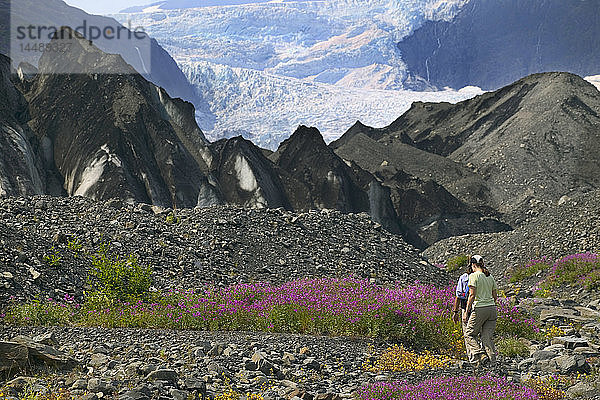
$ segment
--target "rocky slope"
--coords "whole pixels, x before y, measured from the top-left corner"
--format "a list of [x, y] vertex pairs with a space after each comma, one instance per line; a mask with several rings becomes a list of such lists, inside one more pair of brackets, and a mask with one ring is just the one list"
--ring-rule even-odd
[[[128, 205], [118, 200], [96, 202], [82, 197], [60, 198], [46, 196], [31, 198], [13, 198], [0, 200], [0, 238], [3, 250], [0, 277], [0, 295], [5, 300], [11, 295], [30, 298], [36, 295], [56, 297], [69, 293], [82, 294], [89, 262], [78, 256], [68, 243], [76, 239], [92, 253], [101, 241], [112, 242], [111, 250], [120, 255], [137, 254], [142, 265], [152, 265], [157, 289], [192, 288], [208, 283], [220, 285], [261, 280], [275, 283], [308, 277], [357, 275], [380, 282], [413, 282], [417, 274], [422, 282], [446, 284], [448, 279], [445, 273], [422, 259], [417, 249], [403, 241], [400, 236], [386, 232], [379, 224], [372, 222], [367, 214], [344, 214], [333, 210], [295, 213], [281, 209], [247, 209], [229, 206], [177, 210], [173, 218], [167, 218], [173, 211], [157, 209], [146, 204]], [[62, 259], [57, 264], [48, 260], [54, 255]]]
[[512, 267], [543, 256], [554, 258], [562, 257], [570, 254], [589, 251], [596, 253], [600, 252], [600, 193], [597, 189], [590, 193], [570, 198], [566, 196], [546, 212], [519, 227], [511, 232], [476, 235], [466, 235], [443, 240], [428, 248], [424, 253], [431, 261], [442, 262], [448, 258], [468, 251], [488, 255], [488, 259], [492, 262], [492, 269], [499, 276], [504, 276], [506, 270]]
[[[181, 98], [194, 104], [199, 113], [203, 115], [209, 115], [210, 111], [206, 102], [202, 97], [191, 85], [169, 53], [152, 38], [144, 41], [142, 49], [136, 49], [136, 45], [140, 47], [134, 40], [111, 40], [100, 38], [93, 41], [104, 52], [121, 55], [125, 61], [152, 83], [165, 89], [171, 97]], [[50, 26], [58, 28], [65, 26], [75, 29], [82, 26], [103, 28], [112, 26], [114, 30], [122, 25], [114, 19], [102, 16], [89, 14], [77, 8], [69, 6], [63, 0], [50, 0], [42, 3], [32, 0], [21, 0], [10, 8], [5, 4], [2, 9], [11, 11], [10, 16], [12, 20], [13, 26]], [[16, 49], [15, 54], [11, 55], [14, 59], [14, 69], [22, 62], [27, 62], [37, 68], [41, 52], [21, 52]], [[127, 28], [136, 29], [139, 25], [131, 25], [125, 21], [123, 25]], [[122, 31], [123, 37], [130, 31]], [[9, 43], [6, 50], [11, 48]], [[18, 45], [18, 41], [13, 42]]]
[[22, 95], [13, 84], [10, 78], [10, 59], [0, 54], [0, 182], [0, 197], [37, 194], [43, 193], [45, 189], [39, 173], [38, 164], [36, 158], [32, 156], [33, 152], [28, 140], [32, 134], [27, 125], [29, 118], [29, 112], [27, 103]]
[[[391, 197], [394, 208], [401, 221], [425, 243], [429, 245], [443, 238], [469, 233], [507, 231], [511, 227], [497, 219], [499, 215], [485, 203], [490, 190], [484, 180], [466, 167], [444, 157], [423, 151], [403, 143], [401, 138], [389, 143], [383, 143], [373, 139], [379, 137], [381, 131], [358, 124], [352, 128], [339, 140], [331, 144], [338, 155], [346, 160], [351, 160], [377, 177], [384, 187], [391, 191]], [[474, 192], [479, 196], [471, 196]]]
[[582, 76], [595, 75], [600, 72], [599, 43], [597, 39], [600, 32], [597, 16], [600, 12], [600, 4], [594, 1], [565, 2], [560, 0], [533, 0], [525, 2], [514, 0], [499, 1], [491, 0], [470, 0], [452, 21], [429, 21], [400, 42], [398, 46], [411, 74], [418, 76], [435, 86], [461, 88], [467, 85], [475, 85], [488, 90], [495, 90], [533, 72], [568, 71]]
[[[402, 152], [397, 158], [409, 152], [409, 145], [442, 156], [459, 164], [463, 167], [462, 177], [474, 176], [466, 191], [438, 180], [450, 193], [471, 205], [482, 204], [504, 215], [505, 221], [512, 225], [518, 224], [556, 201], [564, 195], [583, 192], [598, 186], [599, 166], [596, 149], [600, 147], [600, 92], [592, 85], [575, 75], [564, 73], [546, 73], [528, 76], [502, 89], [454, 105], [446, 103], [414, 103], [411, 109], [389, 126], [380, 130], [356, 129], [349, 131], [348, 137], [333, 145], [337, 147], [346, 142], [338, 151], [352, 159], [354, 145], [346, 143], [359, 132], [375, 140], [380, 146], [393, 146]], [[429, 172], [435, 181], [448, 174], [444, 170], [448, 160]], [[400, 162], [397, 167], [405, 167]]]
[[[56, 41], [71, 45], [71, 51], [60, 56], [47, 51], [40, 60], [40, 73], [28, 85], [26, 96], [29, 102], [32, 119], [29, 124], [36, 137], [35, 144], [49, 176], [49, 193], [57, 193], [64, 189], [69, 196], [82, 195], [97, 199], [105, 199], [115, 197], [165, 206], [193, 207], [200, 201], [208, 202], [199, 195], [211, 190], [206, 173], [211, 160], [205, 139], [193, 121], [193, 108], [178, 100], [173, 100], [161, 89], [151, 84], [138, 74], [117, 55], [109, 55], [90, 45], [81, 37]], [[129, 69], [129, 75], [103, 75], [107, 71], [119, 71]], [[60, 71], [79, 71], [79, 74], [55, 74]], [[75, 120], [72, 113], [74, 105], [80, 110]], [[59, 182], [52, 181], [52, 176], [59, 177]]]
[[[589, 193], [570, 198], [566, 196], [544, 213], [510, 232], [453, 237], [439, 242], [428, 248], [423, 254], [433, 262], [444, 262], [450, 257], [469, 252], [485, 254], [490, 262], [492, 271], [499, 277], [504, 278], [506, 271], [515, 266], [543, 256], [558, 258], [574, 253], [590, 251], [596, 253], [600, 253], [600, 191], [595, 190]], [[578, 297], [580, 294], [572, 293]]]

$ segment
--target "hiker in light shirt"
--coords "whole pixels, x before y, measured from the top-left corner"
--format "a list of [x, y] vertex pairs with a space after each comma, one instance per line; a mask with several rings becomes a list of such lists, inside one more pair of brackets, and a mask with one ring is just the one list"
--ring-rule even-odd
[[[470, 262], [475, 271], [469, 276], [469, 295], [467, 303], [466, 311], [463, 316], [463, 321], [466, 325], [465, 338], [469, 360], [476, 367], [487, 364], [495, 365], [496, 361], [496, 351], [493, 340], [497, 317], [497, 309], [496, 304], [498, 287], [493, 277], [485, 266], [482, 255], [475, 255], [471, 257]], [[481, 345], [477, 339], [479, 334], [481, 337]]]
[[[468, 283], [470, 274], [472, 273], [474, 269], [473, 265], [469, 262], [463, 274], [459, 277], [455, 293], [455, 299], [453, 307], [453, 316], [452, 318], [455, 323], [462, 322], [462, 329], [463, 335], [465, 335], [466, 329], [466, 324], [463, 320], [464, 315], [465, 316], [468, 299], [469, 292], [469, 288]], [[466, 338], [465, 340], [465, 347], [467, 351], [467, 356], [469, 359], [469, 348], [466, 344]]]

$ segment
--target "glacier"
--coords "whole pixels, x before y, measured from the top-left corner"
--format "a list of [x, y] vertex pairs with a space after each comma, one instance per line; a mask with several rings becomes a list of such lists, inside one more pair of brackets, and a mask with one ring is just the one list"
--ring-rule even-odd
[[169, 0], [146, 7], [139, 7], [112, 16], [122, 23], [141, 26], [169, 52], [198, 92], [210, 104], [210, 113], [197, 113], [198, 123], [210, 141], [241, 135], [262, 147], [274, 149], [301, 124], [318, 127], [327, 141], [334, 140], [356, 121], [378, 127], [389, 124], [409, 108], [412, 101], [461, 101], [481, 93], [476, 87], [456, 91], [433, 88], [425, 82], [411, 77], [395, 44], [427, 20], [450, 20], [468, 0], [340, 0], [248, 2], [244, 4], [198, 7], [201, 2], [193, 0]]

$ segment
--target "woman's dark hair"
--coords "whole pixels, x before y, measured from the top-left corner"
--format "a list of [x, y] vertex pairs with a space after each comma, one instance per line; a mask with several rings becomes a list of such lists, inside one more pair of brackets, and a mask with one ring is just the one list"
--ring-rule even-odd
[[467, 265], [466, 265], [464, 273], [469, 274], [471, 274], [473, 272], [472, 267], [472, 263], [467, 263]]
[[491, 275], [490, 271], [485, 267], [484, 262], [482, 257], [480, 257], [479, 262], [475, 257], [471, 257], [470, 259], [469, 268], [470, 268], [472, 264], [476, 264], [479, 268], [481, 268], [486, 277]]

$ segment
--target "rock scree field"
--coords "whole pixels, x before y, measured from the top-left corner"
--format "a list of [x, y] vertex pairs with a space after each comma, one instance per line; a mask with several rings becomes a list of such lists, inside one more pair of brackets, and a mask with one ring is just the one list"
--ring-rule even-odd
[[0, 200], [0, 238], [2, 242], [0, 366], [3, 381], [0, 399], [256, 399], [529, 399], [598, 398], [598, 377], [600, 317], [598, 298], [600, 258], [593, 252], [529, 260], [514, 267], [499, 257], [492, 260], [495, 274], [504, 269], [496, 337], [499, 359], [497, 365], [473, 368], [465, 359], [461, 327], [451, 321], [454, 276], [460, 260], [449, 250], [447, 259], [431, 265], [416, 249], [370, 220], [366, 214], [348, 214], [327, 210], [297, 214], [283, 209], [251, 210], [230, 206], [176, 210], [112, 200], [100, 203], [80, 197], [62, 198], [42, 197], [10, 198]]

